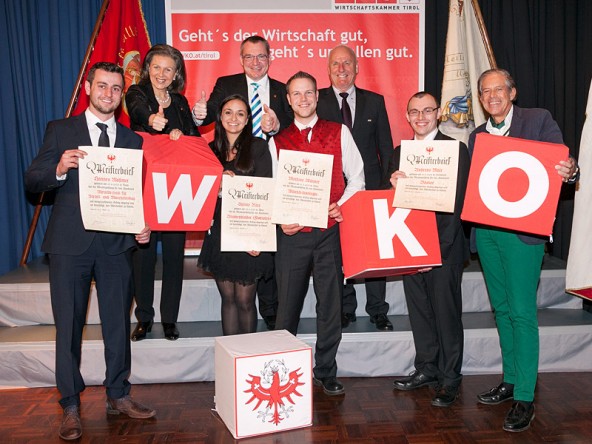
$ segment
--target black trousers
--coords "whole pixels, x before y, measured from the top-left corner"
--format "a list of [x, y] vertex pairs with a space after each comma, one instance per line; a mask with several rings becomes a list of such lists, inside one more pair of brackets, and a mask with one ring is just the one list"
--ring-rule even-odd
[[275, 271], [270, 279], [259, 279], [257, 283], [257, 293], [259, 313], [262, 317], [269, 316], [276, 316], [278, 303], [278, 297], [276, 277], [275, 276]]
[[133, 254], [134, 293], [136, 303], [135, 316], [139, 322], [148, 322], [153, 320], [155, 313], [153, 306], [154, 298], [155, 266], [157, 258], [157, 243], [159, 239], [162, 244], [163, 269], [160, 307], [161, 321], [167, 323], [177, 322], [182, 291], [183, 276], [184, 251], [186, 232], [152, 232], [150, 242], [138, 247]]
[[438, 378], [440, 384], [450, 386], [458, 386], [462, 378], [461, 372], [463, 356], [464, 338], [462, 319], [462, 293], [461, 288], [463, 264], [453, 264], [434, 268], [428, 272], [403, 277], [403, 283], [410, 321], [416, 349], [415, 368], [426, 375]]
[[304, 300], [308, 290], [311, 273], [313, 278], [313, 285], [316, 297], [317, 333], [314, 373], [317, 378], [336, 376], [337, 371], [336, 356], [341, 337], [341, 308], [343, 285], [342, 261], [338, 226], [336, 225], [326, 230], [314, 229], [310, 232], [300, 232], [292, 236], [287, 236], [280, 231], [278, 238], [278, 247], [275, 258], [278, 295], [277, 329], [286, 329], [296, 336]]
[[[371, 316], [375, 316], [379, 314], [388, 314], [389, 305], [386, 301], [386, 278], [373, 278], [371, 279], [365, 279], [366, 301], [365, 311]], [[353, 283], [349, 282], [345, 284], [343, 292], [343, 313], [355, 313], [357, 308], [357, 303], [356, 292]]]
[[131, 365], [130, 332], [130, 314], [132, 295], [131, 251], [115, 255], [107, 254], [101, 239], [102, 235], [98, 234], [88, 250], [77, 256], [49, 254], [49, 265], [50, 287], [52, 307], [56, 328], [56, 385], [62, 397], [59, 402], [64, 407], [81, 404], [79, 394], [86, 388], [80, 370], [82, 339], [82, 334], [86, 319], [91, 281], [95, 279], [105, 354], [106, 372], [104, 383], [108, 397], [118, 399], [130, 393], [129, 377]]

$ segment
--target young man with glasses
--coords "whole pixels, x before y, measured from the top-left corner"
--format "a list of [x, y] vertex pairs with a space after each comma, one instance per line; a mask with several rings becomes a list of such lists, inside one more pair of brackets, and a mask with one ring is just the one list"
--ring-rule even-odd
[[[461, 285], [464, 262], [468, 257], [468, 247], [460, 217], [464, 199], [470, 164], [469, 153], [465, 143], [459, 142], [459, 159], [454, 213], [436, 213], [436, 220], [441, 252], [442, 266], [421, 270], [417, 274], [403, 276], [403, 283], [416, 352], [414, 363], [415, 369], [410, 375], [394, 381], [394, 387], [399, 390], [412, 390], [425, 386], [436, 386], [436, 393], [431, 402], [433, 406], [446, 407], [454, 403], [458, 396], [462, 377], [461, 373], [464, 337], [462, 319], [462, 298]], [[413, 95], [408, 103], [406, 117], [414, 132], [414, 140], [453, 140], [437, 129], [440, 112], [436, 99], [428, 93], [420, 92]], [[384, 188], [395, 188], [398, 180], [405, 177], [405, 172], [399, 170], [400, 158], [400, 146], [394, 152], [388, 167], [388, 178], [384, 184]]]

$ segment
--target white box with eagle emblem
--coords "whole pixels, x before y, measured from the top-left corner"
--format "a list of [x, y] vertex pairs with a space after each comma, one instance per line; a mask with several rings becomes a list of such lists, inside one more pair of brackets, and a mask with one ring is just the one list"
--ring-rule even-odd
[[308, 426], [312, 426], [312, 348], [285, 330], [228, 336], [215, 338], [215, 406], [218, 413], [234, 437], [238, 439]]

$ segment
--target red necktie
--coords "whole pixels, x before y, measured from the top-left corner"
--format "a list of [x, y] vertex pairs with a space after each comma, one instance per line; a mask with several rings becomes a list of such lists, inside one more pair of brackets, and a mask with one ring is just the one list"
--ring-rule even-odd
[[300, 131], [304, 138], [306, 143], [309, 143], [309, 138], [308, 140], [309, 132], [310, 134], [312, 128], [311, 127], [308, 127], [304, 128]]

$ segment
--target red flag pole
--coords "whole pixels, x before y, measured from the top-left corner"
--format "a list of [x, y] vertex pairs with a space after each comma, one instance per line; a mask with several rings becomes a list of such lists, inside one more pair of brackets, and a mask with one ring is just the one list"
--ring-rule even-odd
[[[70, 117], [73, 109], [78, 99], [84, 75], [92, 53], [94, 49], [95, 42], [99, 33], [106, 12], [109, 5], [110, 0], [104, 0], [99, 13], [80, 69], [70, 101], [65, 114], [66, 118]], [[43, 205], [45, 194], [43, 191], [39, 197], [29, 229], [20, 262], [21, 266], [26, 265], [35, 232]]]
[[480, 33], [485, 47], [486, 52], [491, 68], [497, 68], [497, 64], [491, 45], [485, 24], [483, 19], [478, 0], [471, 0], [475, 14]]

